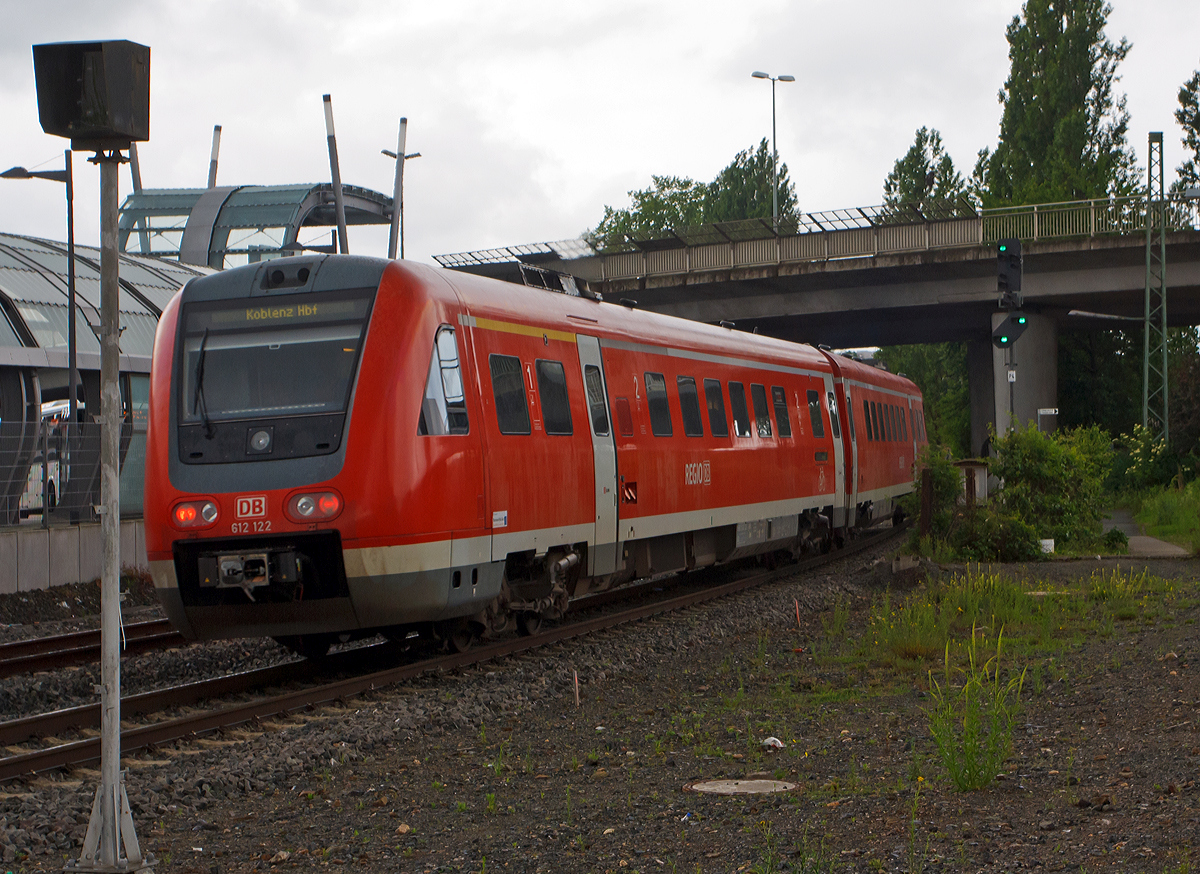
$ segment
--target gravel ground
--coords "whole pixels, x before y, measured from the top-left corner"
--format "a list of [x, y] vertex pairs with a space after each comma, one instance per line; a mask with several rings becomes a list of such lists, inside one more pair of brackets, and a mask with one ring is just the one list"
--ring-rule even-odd
[[[346, 703], [124, 760], [139, 837], [165, 870], [203, 874], [254, 870], [522, 872], [665, 871], [1007, 871], [1015, 869], [1185, 871], [1196, 835], [1197, 691], [1189, 669], [1197, 607], [1183, 605], [1170, 620], [1086, 643], [1027, 704], [1007, 778], [977, 793], [955, 793], [935, 762], [924, 716], [926, 693], [841, 664], [833, 655], [837, 636], [860, 634], [868, 606], [884, 587], [912, 585], [919, 571], [893, 576], [880, 548], [838, 564], [723, 601], [485, 667], [423, 679]], [[0, 855], [8, 871], [53, 871], [78, 854], [98, 774], [84, 770], [0, 788]], [[757, 778], [794, 782], [787, 793], [722, 798], [685, 791], [693, 780]], [[1117, 563], [1051, 562], [1031, 569], [1036, 578], [1074, 576]], [[1194, 588], [1196, 561], [1137, 563]], [[253, 656], [259, 643], [219, 644], [235, 662], [239, 648]], [[833, 604], [849, 612], [845, 631], [830, 625]], [[769, 736], [783, 742], [778, 752], [761, 746]]]

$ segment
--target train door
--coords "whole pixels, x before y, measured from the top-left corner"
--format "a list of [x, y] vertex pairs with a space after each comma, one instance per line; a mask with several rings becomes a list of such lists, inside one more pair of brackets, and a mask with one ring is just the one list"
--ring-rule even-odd
[[824, 385], [827, 410], [829, 415], [833, 440], [835, 480], [835, 490], [832, 523], [836, 529], [847, 525], [846, 504], [847, 497], [846, 488], [844, 444], [841, 432], [837, 398], [834, 389], [833, 374], [825, 374]]
[[854, 409], [849, 384], [839, 379], [839, 385], [847, 413], [847, 418], [849, 433], [844, 443], [849, 449], [850, 457], [848, 461], [849, 477], [847, 488], [848, 501], [847, 506], [847, 524], [852, 526], [857, 524], [856, 512], [858, 505], [859, 475], [859, 462], [857, 428], [854, 418]]
[[592, 438], [595, 478], [595, 532], [592, 547], [589, 551], [588, 576], [598, 576], [613, 573], [617, 568], [617, 478], [615, 446], [612, 425], [608, 412], [607, 391], [598, 338], [580, 334], [576, 339], [587, 397], [588, 415]]

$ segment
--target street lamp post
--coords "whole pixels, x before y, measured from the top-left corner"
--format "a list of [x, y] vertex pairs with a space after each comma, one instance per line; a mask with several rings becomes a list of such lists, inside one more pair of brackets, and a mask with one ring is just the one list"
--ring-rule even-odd
[[41, 178], [65, 183], [67, 206], [68, 286], [68, 326], [69, 412], [68, 421], [73, 427], [77, 420], [77, 387], [79, 383], [77, 363], [75, 279], [75, 257], [73, 211], [73, 192], [72, 149], [64, 152], [65, 169], [60, 171], [30, 171], [23, 167], [14, 167], [0, 174], [0, 178], [18, 179]]
[[381, 149], [382, 154], [395, 160], [396, 166], [394, 181], [393, 206], [388, 258], [394, 260], [397, 256], [397, 239], [399, 244], [399, 258], [404, 259], [403, 189], [403, 175], [405, 162], [410, 159], [422, 157], [420, 152], [405, 154], [407, 123], [407, 117], [401, 117], [399, 125], [397, 152]]
[[776, 114], [775, 85], [776, 81], [789, 82], [795, 82], [795, 77], [791, 75], [781, 75], [776, 78], [764, 72], [756, 71], [752, 73], [752, 78], [765, 79], [770, 79], [772, 88], [772, 151], [773, 173], [772, 206], [772, 215], [774, 226], [778, 226], [779, 213], [778, 208], [778, 171], [776, 127]]

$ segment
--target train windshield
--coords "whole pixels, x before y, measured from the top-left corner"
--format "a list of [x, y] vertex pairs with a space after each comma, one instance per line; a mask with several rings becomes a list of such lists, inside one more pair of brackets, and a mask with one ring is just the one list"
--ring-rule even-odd
[[306, 294], [272, 298], [198, 303], [185, 307], [180, 405], [183, 424], [218, 420], [299, 416], [343, 412], [346, 408], [373, 297], [373, 289], [332, 294]]

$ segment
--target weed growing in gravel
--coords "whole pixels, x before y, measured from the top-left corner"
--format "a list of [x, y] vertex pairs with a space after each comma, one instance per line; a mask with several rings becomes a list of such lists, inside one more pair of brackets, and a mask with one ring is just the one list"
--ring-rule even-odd
[[493, 815], [495, 814], [497, 805], [496, 802], [496, 797], [495, 793], [487, 793], [485, 797], [486, 810], [488, 814]]
[[776, 849], [776, 839], [771, 824], [763, 820], [758, 823], [757, 830], [762, 834], [764, 843], [759, 860], [748, 870], [754, 874], [772, 874], [779, 870], [781, 859]]
[[827, 616], [822, 617], [822, 623], [827, 637], [835, 640], [844, 637], [849, 621], [849, 608], [844, 598], [839, 597]]
[[506, 745], [507, 741], [503, 741], [499, 744], [499, 748], [495, 758], [488, 766], [492, 771], [495, 777], [499, 777], [506, 768], [505, 759]]
[[939, 683], [930, 670], [929, 676], [932, 704], [927, 711], [931, 732], [941, 758], [956, 788], [962, 791], [984, 788], [992, 782], [1012, 748], [1012, 733], [1020, 707], [1020, 698], [1026, 671], [1002, 681], [1000, 666], [1002, 633], [997, 635], [995, 655], [980, 663], [977, 643], [985, 641], [985, 635], [973, 632], [966, 648], [967, 666], [959, 670], [964, 680], [956, 690], [952, 686], [950, 643], [946, 645], [943, 682]]
[[907, 869], [910, 874], [920, 874], [924, 871], [929, 849], [930, 840], [927, 836], [922, 846], [919, 842], [918, 833], [918, 825], [920, 821], [917, 817], [921, 793], [923, 786], [923, 778], [918, 778], [909, 812], [909, 830], [907, 852]]

